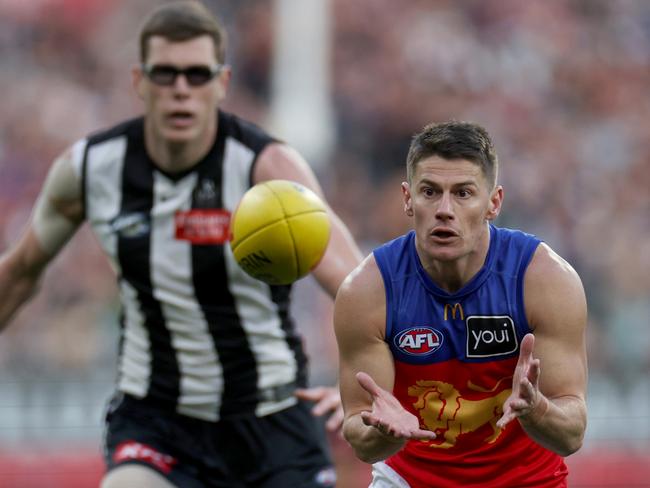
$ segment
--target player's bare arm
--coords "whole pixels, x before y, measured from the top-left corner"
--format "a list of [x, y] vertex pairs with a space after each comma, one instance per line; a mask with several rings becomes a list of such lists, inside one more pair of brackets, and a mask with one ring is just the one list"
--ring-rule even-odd
[[72, 152], [68, 151], [56, 160], [50, 170], [35, 206], [29, 223], [24, 233], [16, 243], [0, 257], [0, 295], [4, 298], [0, 302], [0, 331], [4, 328], [20, 306], [31, 298], [37, 290], [40, 277], [50, 261], [60, 250], [75, 232], [83, 218], [80, 182], [72, 166]]
[[527, 335], [522, 343], [520, 356], [513, 380], [513, 393], [504, 405], [504, 415], [498, 424], [502, 427], [516, 417], [530, 437], [543, 446], [563, 456], [570, 455], [581, 447], [586, 427], [586, 404], [587, 366], [585, 336], [587, 313], [585, 293], [580, 279], [572, 267], [545, 244], [540, 244], [526, 274], [524, 288], [526, 313], [535, 335]]
[[340, 384], [345, 416], [343, 431], [345, 437], [361, 460], [370, 463], [385, 459], [400, 450], [408, 439], [432, 439], [436, 436], [431, 432], [421, 430], [417, 418], [402, 407], [392, 393], [394, 382], [394, 365], [392, 355], [384, 339], [385, 323], [385, 295], [382, 278], [372, 254], [345, 280], [340, 289], [335, 302], [334, 322], [339, 349]]

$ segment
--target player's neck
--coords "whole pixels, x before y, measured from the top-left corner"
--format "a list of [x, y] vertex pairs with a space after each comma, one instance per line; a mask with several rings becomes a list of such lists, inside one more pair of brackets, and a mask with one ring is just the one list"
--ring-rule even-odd
[[155, 166], [168, 173], [176, 173], [188, 170], [200, 162], [208, 153], [211, 149], [216, 139], [217, 128], [215, 119], [214, 125], [206, 130], [199, 138], [189, 141], [169, 141], [164, 138], [154, 130], [145, 122], [145, 144], [147, 152]]

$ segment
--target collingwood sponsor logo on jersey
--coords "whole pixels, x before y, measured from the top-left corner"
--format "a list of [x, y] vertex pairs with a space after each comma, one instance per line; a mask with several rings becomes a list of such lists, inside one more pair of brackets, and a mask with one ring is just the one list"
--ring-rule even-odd
[[518, 343], [514, 323], [510, 316], [504, 315], [502, 316], [471, 316], [467, 318], [466, 323], [467, 332], [466, 347], [467, 357], [487, 357], [505, 355], [517, 351]]
[[142, 212], [135, 212], [137, 213], [123, 214], [119, 215], [110, 222], [110, 226], [114, 233], [124, 238], [134, 238], [142, 236], [148, 233], [150, 228], [149, 214]]

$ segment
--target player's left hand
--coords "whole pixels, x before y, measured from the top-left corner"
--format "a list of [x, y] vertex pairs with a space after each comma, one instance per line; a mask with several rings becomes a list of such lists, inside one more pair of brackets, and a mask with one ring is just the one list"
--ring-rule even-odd
[[330, 415], [325, 425], [328, 431], [335, 432], [341, 430], [343, 422], [344, 414], [339, 389], [336, 387], [329, 387], [322, 386], [296, 390], [295, 394], [297, 398], [308, 401], [316, 402], [312, 410], [313, 415], [318, 416], [324, 415], [329, 413]]
[[512, 392], [503, 405], [503, 415], [496, 424], [498, 428], [503, 428], [511, 421], [516, 418], [533, 416], [541, 418], [548, 407], [548, 401], [539, 390], [540, 360], [533, 357], [534, 337], [531, 333], [525, 335], [521, 343], [520, 354], [514, 373]]

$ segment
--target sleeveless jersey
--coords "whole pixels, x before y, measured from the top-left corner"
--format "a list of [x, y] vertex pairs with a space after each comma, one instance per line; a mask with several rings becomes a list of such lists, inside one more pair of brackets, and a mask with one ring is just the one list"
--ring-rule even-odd
[[435, 284], [424, 269], [417, 255], [413, 231], [376, 249], [374, 255], [384, 281], [386, 294], [386, 340], [393, 354], [395, 367], [394, 394], [405, 408], [419, 418], [421, 426], [438, 434], [434, 441], [411, 441], [397, 454], [387, 459], [386, 463], [408, 481], [412, 488], [437, 487], [566, 487], [567, 470], [562, 458], [531, 440], [515, 420], [500, 430], [495, 424], [503, 413], [502, 405], [511, 393], [513, 376], [522, 337], [530, 330], [524, 311], [523, 292], [524, 273], [540, 241], [533, 236], [517, 231], [490, 226], [490, 245], [484, 266], [465, 286], [453, 293], [448, 293]]
[[228, 243], [230, 216], [244, 193], [252, 184], [252, 172], [258, 155], [273, 139], [257, 127], [230, 114], [219, 111], [217, 140], [206, 156], [194, 167], [180, 174], [166, 174], [155, 166], [144, 148], [144, 118], [133, 119], [78, 142], [73, 149], [74, 164], [81, 175], [86, 218], [117, 273], [122, 312], [118, 370], [118, 390], [180, 414], [211, 421], [238, 414], [268, 415], [294, 404], [293, 388], [305, 385], [306, 360], [299, 337], [289, 316], [289, 286], [268, 286], [246, 275], [235, 261]]

